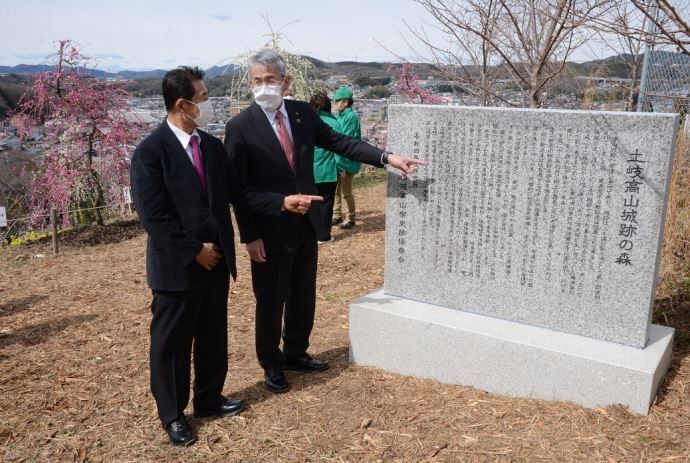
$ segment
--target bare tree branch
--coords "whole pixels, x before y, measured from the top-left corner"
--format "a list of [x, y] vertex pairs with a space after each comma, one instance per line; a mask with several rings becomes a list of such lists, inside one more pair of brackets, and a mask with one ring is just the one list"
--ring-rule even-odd
[[[431, 16], [448, 39], [448, 45], [433, 44], [422, 29], [407, 26], [415, 38], [424, 44], [434, 58], [442, 68], [454, 67], [456, 75], [461, 75], [471, 86], [491, 95], [498, 95], [496, 83], [500, 73], [507, 72], [513, 80], [528, 96], [530, 107], [540, 107], [540, 94], [546, 86], [563, 72], [566, 62], [576, 48], [584, 43], [588, 37], [583, 32], [588, 21], [603, 11], [612, 0], [416, 0]], [[453, 46], [462, 51], [459, 55], [454, 52]], [[463, 60], [471, 64], [470, 68], [466, 67]]]
[[644, 0], [631, 0], [632, 4], [642, 12], [654, 25], [658, 33], [657, 37], [677, 47], [679, 51], [690, 56], [690, 26], [679, 11], [686, 13], [690, 10], [690, 6], [687, 0], [679, 0], [679, 5], [674, 7], [669, 0], [655, 0], [657, 6], [662, 14], [659, 17], [653, 14], [653, 2], [648, 3]]

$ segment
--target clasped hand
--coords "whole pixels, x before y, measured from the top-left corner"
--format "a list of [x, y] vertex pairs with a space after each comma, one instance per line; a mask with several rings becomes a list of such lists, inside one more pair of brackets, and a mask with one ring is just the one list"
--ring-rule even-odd
[[203, 243], [202, 250], [198, 254], [195, 259], [198, 264], [210, 272], [214, 268], [223, 257], [222, 250], [219, 246], [213, 243]]

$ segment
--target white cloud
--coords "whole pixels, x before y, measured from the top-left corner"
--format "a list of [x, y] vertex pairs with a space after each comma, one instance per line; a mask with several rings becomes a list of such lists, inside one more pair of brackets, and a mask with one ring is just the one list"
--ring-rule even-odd
[[233, 17], [229, 15], [221, 13], [213, 13], [209, 14], [210, 19], [211, 18], [220, 21], [229, 21], [233, 19]]
[[95, 58], [109, 60], [124, 60], [125, 58], [122, 54], [116, 53], [95, 53], [94, 56]]
[[51, 52], [25, 52], [23, 53], [17, 53], [13, 54], [14, 57], [23, 60], [27, 60], [36, 62], [37, 61], [44, 61], [49, 58], [50, 58], [53, 53]]

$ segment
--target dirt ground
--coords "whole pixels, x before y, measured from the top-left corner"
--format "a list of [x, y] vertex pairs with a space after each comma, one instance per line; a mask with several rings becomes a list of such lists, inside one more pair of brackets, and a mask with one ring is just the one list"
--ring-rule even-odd
[[145, 282], [145, 236], [134, 222], [120, 225], [110, 239], [107, 230], [63, 244], [60, 256], [52, 259], [47, 243], [0, 251], [0, 462], [367, 462], [572, 461], [633, 462], [690, 461], [690, 305], [685, 288], [676, 288], [657, 301], [655, 321], [675, 327], [678, 333], [672, 365], [648, 416], [635, 416], [622, 407], [590, 410], [569, 403], [501, 397], [471, 388], [394, 375], [348, 364], [348, 303], [383, 284], [385, 186], [380, 184], [357, 190], [360, 223], [351, 231], [335, 231], [336, 241], [320, 248], [317, 318], [310, 352], [331, 362], [330, 371], [309, 375], [287, 372], [293, 388], [289, 394], [273, 395], [264, 389], [253, 346], [253, 303], [247, 257], [240, 251], [238, 281], [231, 287], [229, 317], [229, 371], [224, 392], [246, 401], [249, 406], [238, 418], [190, 420], [200, 440], [185, 450], [171, 447], [159, 424], [148, 384], [148, 339], [150, 293]]

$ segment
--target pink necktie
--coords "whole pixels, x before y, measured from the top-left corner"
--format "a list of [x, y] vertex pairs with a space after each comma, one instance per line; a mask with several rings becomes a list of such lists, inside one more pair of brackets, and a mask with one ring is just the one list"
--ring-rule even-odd
[[198, 176], [204, 192], [206, 192], [207, 188], [206, 183], [206, 178], [204, 166], [204, 162], [202, 156], [199, 146], [199, 138], [193, 135], [190, 139], [190, 143], [192, 150], [192, 155], [193, 159], [194, 167]]
[[276, 114], [275, 119], [277, 123], [278, 129], [279, 140], [289, 164], [294, 171], [295, 169], [292, 143], [287, 130], [286, 126], [284, 122], [284, 116], [279, 110]]

